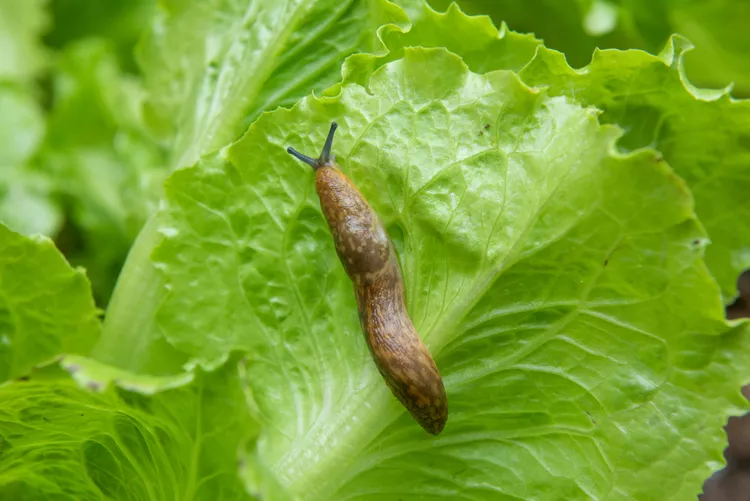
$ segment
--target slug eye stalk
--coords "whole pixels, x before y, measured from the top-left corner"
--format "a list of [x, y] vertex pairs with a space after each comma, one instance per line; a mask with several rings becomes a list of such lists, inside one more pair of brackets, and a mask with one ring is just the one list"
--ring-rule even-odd
[[315, 170], [325, 165], [331, 164], [335, 159], [331, 154], [332, 144], [335, 132], [338, 126], [337, 122], [332, 122], [329, 132], [320, 155], [318, 159], [307, 156], [297, 151], [291, 147], [287, 147], [287, 152], [293, 156], [309, 165]]

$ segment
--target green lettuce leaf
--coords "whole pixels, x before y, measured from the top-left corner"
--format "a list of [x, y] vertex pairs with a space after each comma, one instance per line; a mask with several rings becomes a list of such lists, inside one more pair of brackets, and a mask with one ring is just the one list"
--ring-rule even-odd
[[[750, 41], [746, 35], [747, 20], [750, 16], [750, 4], [746, 2], [737, 2], [730, 0], [712, 0], [705, 2], [684, 2], [671, 0], [668, 18], [672, 25], [662, 33], [676, 32], [690, 39], [696, 45], [695, 49], [685, 55], [685, 65], [687, 76], [698, 85], [718, 88], [733, 85], [732, 94], [746, 98], [750, 97], [750, 60], [746, 57], [750, 49]], [[646, 0], [641, 0], [636, 4], [638, 8], [633, 10], [633, 17], [638, 16], [640, 22], [648, 18], [648, 10], [651, 3]], [[654, 51], [660, 49], [657, 44]], [[632, 26], [637, 23], [627, 23]]]
[[238, 477], [241, 443], [253, 435], [254, 425], [247, 411], [235, 364], [214, 373], [198, 375], [193, 384], [164, 392], [153, 398], [113, 387], [96, 393], [82, 388], [64, 374], [54, 374], [0, 387], [0, 496], [4, 499], [80, 501], [95, 500], [242, 500], [250, 499]]
[[44, 114], [38, 102], [39, 90], [33, 83], [48, 62], [40, 40], [41, 32], [46, 28], [47, 18], [42, 1], [17, 2], [13, 0], [0, 0], [0, 108], [4, 116], [0, 124], [0, 222], [19, 232], [26, 234], [42, 233], [51, 236], [59, 229], [63, 215], [51, 198], [52, 187], [44, 175], [32, 166], [30, 162], [41, 142], [45, 131]]
[[21, 82], [31, 81], [46, 64], [46, 57], [44, 49], [41, 43], [40, 36], [47, 26], [48, 19], [44, 8], [45, 0], [0, 0], [0, 82], [8, 81]]
[[[340, 79], [341, 64], [345, 57], [356, 51], [382, 52], [381, 31], [408, 25], [408, 19], [400, 8], [386, 0], [367, 2], [361, 0], [277, 3], [269, 0], [232, 2], [224, 1], [214, 4], [192, 0], [185, 2], [165, 2], [149, 36], [144, 39], [138, 52], [149, 95], [146, 111], [153, 129], [159, 132], [171, 146], [170, 168], [193, 164], [200, 156], [222, 147], [239, 136], [260, 113], [278, 106], [290, 106], [312, 90], [322, 90]], [[157, 239], [158, 222], [154, 220], [145, 226], [127, 260], [109, 306], [102, 339], [93, 356], [99, 360], [129, 370], [161, 375], [166, 367], [158, 359], [165, 357], [172, 361], [186, 357], [167, 345], [153, 318], [165, 292], [164, 285], [148, 258]], [[150, 299], [143, 305], [142, 297]]]
[[[544, 40], [546, 46], [564, 52], [572, 67], [580, 67], [590, 63], [592, 53], [596, 48], [641, 49], [656, 54], [675, 32], [693, 40], [697, 49], [686, 56], [686, 71], [690, 79], [702, 86], [721, 88], [733, 84], [735, 96], [750, 97], [750, 62], [746, 56], [750, 47], [746, 33], [746, 22], [750, 13], [750, 3], [730, 0], [708, 0], [697, 2], [687, 2], [683, 0], [631, 0], [624, 2], [616, 0], [528, 0], [522, 2], [506, 0], [457, 0], [462, 9], [473, 15], [490, 15], [497, 25], [508, 23], [513, 30], [532, 33]], [[434, 7], [442, 11], [448, 9], [454, 0], [429, 0]], [[411, 4], [412, 0], [397, 0], [397, 3]]]
[[0, 166], [11, 166], [25, 164], [35, 152], [44, 134], [45, 126], [42, 112], [36, 102], [29, 93], [16, 86], [4, 85], [0, 87], [0, 103], [5, 117], [0, 124]]
[[130, 250], [127, 261], [118, 279], [116, 288], [107, 309], [103, 326], [102, 335], [91, 353], [91, 357], [101, 363], [132, 373], [160, 376], [171, 375], [181, 372], [189, 356], [168, 343], [155, 320], [155, 314], [166, 293], [162, 278], [149, 257], [159, 240], [159, 217], [153, 216], [145, 225]]
[[[503, 30], [499, 31], [485, 18], [470, 18], [454, 7], [441, 15], [419, 0], [406, 5], [414, 21], [408, 30], [394, 24], [385, 25], [378, 32], [385, 49], [381, 54], [356, 54], [348, 58], [342, 70], [345, 82], [366, 85], [375, 68], [403, 56], [404, 46], [421, 46], [445, 43], [448, 47], [461, 54], [472, 70], [480, 72], [499, 68], [518, 70], [524, 66], [533, 55], [539, 43], [534, 37]], [[99, 360], [132, 371], [145, 371], [150, 374], [169, 374], [177, 360], [187, 360], [187, 355], [175, 350], [164, 341], [164, 334], [155, 323], [155, 312], [165, 293], [164, 285], [148, 258], [158, 239], [157, 231], [160, 223], [154, 218], [142, 231], [121, 274], [116, 291], [109, 305], [102, 338], [93, 355]], [[338, 83], [324, 92], [335, 95], [339, 89]], [[169, 359], [170, 363], [161, 363], [163, 358]], [[145, 297], [149, 298], [145, 305], [141, 299]], [[132, 315], [136, 309], [139, 315]]]
[[49, 235], [55, 235], [60, 227], [63, 219], [61, 210], [53, 199], [53, 190], [48, 179], [44, 175], [29, 167], [30, 166], [0, 166], [0, 222], [16, 231], [28, 235], [38, 234]]
[[[358, 83], [366, 87], [369, 79], [375, 69], [388, 62], [403, 58], [404, 47], [443, 47], [452, 52], [461, 56], [467, 66], [474, 72], [481, 73], [501, 69], [519, 71], [531, 60], [541, 42], [532, 35], [522, 34], [508, 30], [504, 23], [498, 30], [487, 16], [468, 16], [461, 11], [456, 4], [451, 4], [445, 13], [440, 13], [431, 8], [424, 2], [416, 2], [407, 9], [412, 23], [408, 30], [393, 25], [385, 26], [379, 33], [387, 51], [381, 54], [356, 54], [348, 57], [342, 69], [343, 83]], [[340, 89], [338, 84], [325, 91], [334, 96]]]
[[712, 242], [706, 252], [706, 262], [720, 286], [726, 301], [730, 302], [737, 294], [736, 282], [740, 273], [750, 267], [750, 167], [750, 139], [746, 132], [750, 126], [750, 101], [733, 99], [725, 94], [702, 91], [693, 87], [683, 75], [682, 58], [691, 45], [680, 37], [673, 37], [659, 56], [655, 56], [639, 51], [597, 51], [591, 64], [578, 72], [568, 66], [562, 54], [542, 48], [520, 75], [527, 84], [548, 87], [551, 95], [567, 95], [586, 105], [595, 106], [603, 111], [600, 120], [606, 123], [615, 123], [627, 131], [618, 144], [629, 150], [653, 146], [663, 154], [664, 158], [687, 183], [695, 199], [695, 209]]
[[90, 285], [83, 271], [71, 268], [50, 240], [42, 236], [26, 237], [12, 231], [0, 224], [0, 383], [26, 374], [36, 365], [46, 362], [63, 353], [88, 353], [98, 337], [100, 325], [91, 294]]
[[87, 356], [73, 355], [66, 354], [60, 357], [59, 365], [70, 373], [73, 379], [82, 387], [93, 390], [104, 391], [113, 385], [119, 388], [147, 395], [153, 395], [165, 390], [182, 387], [195, 380], [195, 372], [184, 372], [169, 376], [155, 376], [132, 373], [97, 361]]
[[150, 94], [150, 109], [152, 125], [168, 138], [174, 137], [171, 165], [177, 167], [192, 165], [202, 155], [218, 149], [238, 137], [261, 112], [280, 106], [290, 106], [312, 90], [320, 91], [339, 80], [341, 63], [346, 56], [357, 51], [373, 52], [381, 46], [376, 30], [383, 25], [391, 22], [405, 25], [408, 21], [402, 10], [386, 0], [324, 0], [315, 2], [262, 0], [221, 1], [207, 4], [201, 0], [164, 2], [151, 32], [142, 43], [138, 54]]
[[53, 88], [54, 104], [49, 114], [47, 131], [39, 162], [58, 195], [65, 201], [69, 211], [66, 232], [57, 240], [72, 263], [87, 268], [99, 304], [106, 304], [128, 250], [146, 219], [152, 213], [161, 194], [161, 185], [166, 172], [166, 154], [145, 129], [141, 110], [145, 96], [139, 79], [122, 71], [116, 57], [113, 44], [105, 39], [89, 39], [69, 44], [58, 56]]
[[[154, 165], [163, 164], [162, 154], [144, 132], [139, 116], [142, 97], [136, 76], [122, 74], [116, 56], [132, 50], [133, 38], [139, 33], [134, 20], [146, 12], [146, 3], [139, 0], [104, 6], [99, 2], [16, 2], [0, 1], [0, 43], [3, 49], [0, 59], [0, 103], [5, 117], [0, 132], [0, 221], [23, 234], [41, 233], [54, 239], [72, 263], [87, 267], [99, 304], [105, 303], [133, 238], [158, 199], [162, 179]], [[42, 32], [51, 24], [51, 31], [45, 34], [44, 41], [59, 50], [42, 49]], [[88, 38], [98, 30], [110, 39], [105, 41]]]
[[16, 85], [0, 84], [0, 107], [3, 111], [3, 119], [0, 123], [0, 222], [17, 231], [26, 234], [40, 233], [51, 236], [55, 234], [62, 221], [61, 211], [51, 199], [52, 187], [46, 177], [30, 163], [42, 140], [45, 129], [43, 113], [36, 101], [28, 90]]
[[[515, 31], [531, 33], [544, 40], [545, 46], [564, 52], [573, 66], [579, 67], [589, 63], [593, 50], [599, 47], [611, 47], [624, 48], [639, 47], [640, 38], [631, 39], [628, 34], [616, 29], [618, 18], [618, 8], [615, 2], [595, 0], [527, 0], [523, 2], [508, 0], [496, 0], [489, 2], [482, 0], [456, 0], [462, 11], [474, 16], [479, 15], [489, 15], [497, 26], [506, 23]], [[429, 0], [429, 4], [439, 11], [446, 11], [455, 0]], [[652, 2], [651, 15], [656, 16], [661, 10], [659, 5]], [[657, 43], [657, 47], [662, 45], [670, 33], [660, 33], [662, 37]], [[587, 24], [587, 15], [593, 10], [598, 15]], [[605, 9], [608, 4], [611, 8]]]
[[344, 80], [365, 85], [373, 69], [397, 56], [404, 46], [438, 46], [442, 41], [451, 50], [462, 56], [472, 72], [483, 72], [500, 69], [520, 70], [521, 78], [530, 85], [548, 87], [552, 95], [565, 95], [582, 103], [603, 110], [601, 121], [618, 125], [626, 131], [618, 145], [629, 150], [645, 147], [654, 147], [663, 153], [666, 160], [688, 184], [696, 199], [696, 212], [708, 231], [712, 244], [707, 250], [706, 261], [720, 285], [726, 302], [731, 302], [737, 295], [736, 282], [739, 274], [750, 267], [750, 163], [750, 146], [744, 132], [750, 125], [750, 101], [735, 100], [723, 93], [698, 89], [685, 77], [683, 60], [693, 46], [682, 37], [672, 37], [659, 55], [655, 56], [639, 51], [596, 51], [591, 64], [580, 70], [571, 68], [562, 54], [539, 45], [539, 41], [516, 34], [502, 26], [499, 31], [487, 23], [486, 18], [466, 16], [453, 4], [444, 15], [427, 8], [412, 13], [419, 19], [408, 33], [390, 32], [384, 39], [390, 51], [387, 56], [357, 55], [350, 58], [344, 68]]
[[149, 0], [120, 0], [113, 2], [103, 2], [99, 0], [52, 0], [48, 5], [52, 25], [44, 37], [45, 44], [57, 49], [62, 49], [68, 45], [84, 39], [105, 39], [112, 43], [119, 62], [127, 71], [134, 73], [138, 71], [134, 55], [134, 47], [148, 27], [148, 21], [153, 16], [157, 3]]
[[[597, 123], [598, 111], [527, 86], [511, 71], [472, 74], [460, 59], [444, 50], [406, 49], [403, 59], [381, 66], [369, 80], [369, 88], [347, 83], [336, 96], [306, 98], [292, 109], [262, 115], [240, 141], [197, 166], [173, 173], [166, 186], [167, 199], [160, 230], [165, 238], [153, 254], [170, 290], [159, 311], [159, 325], [169, 342], [201, 364], [216, 365], [232, 350], [246, 350], [246, 381], [255, 411], [264, 428], [251, 455], [257, 459], [250, 473], [272, 479], [259, 490], [268, 499], [482, 499], [684, 499], [697, 495], [705, 478], [721, 464], [726, 416], [744, 405], [738, 387], [747, 380], [747, 325], [727, 326], [717, 288], [701, 259], [708, 239], [695, 217], [689, 189], [654, 149], [617, 153], [618, 128]], [[446, 431], [436, 438], [427, 437], [387, 390], [370, 359], [361, 334], [351, 286], [338, 261], [315, 195], [312, 170], [285, 154], [286, 145], [315, 155], [332, 120], [342, 123], [334, 148], [343, 168], [370, 201], [392, 236], [404, 273], [409, 313], [444, 375], [451, 411]]]

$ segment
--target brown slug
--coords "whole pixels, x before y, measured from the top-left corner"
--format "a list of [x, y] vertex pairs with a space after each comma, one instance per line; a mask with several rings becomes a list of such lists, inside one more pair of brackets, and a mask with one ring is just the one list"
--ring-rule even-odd
[[447, 421], [448, 407], [444, 385], [435, 363], [412, 324], [406, 308], [402, 275], [393, 245], [380, 220], [355, 185], [343, 174], [331, 153], [332, 142], [337, 125], [334, 121], [331, 126], [320, 157], [315, 159], [302, 154], [290, 147], [286, 150], [295, 157], [311, 166], [315, 172], [316, 188], [323, 212], [331, 232], [339, 258], [354, 286], [360, 321], [367, 344], [377, 367], [391, 391], [425, 430], [435, 436], [442, 431]]

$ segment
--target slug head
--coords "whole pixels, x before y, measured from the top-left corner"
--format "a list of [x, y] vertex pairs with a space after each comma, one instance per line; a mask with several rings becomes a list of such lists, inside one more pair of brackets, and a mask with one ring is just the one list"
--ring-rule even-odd
[[319, 158], [315, 159], [302, 154], [290, 147], [286, 150], [296, 158], [308, 164], [315, 170], [316, 188], [320, 201], [322, 211], [330, 229], [338, 255], [347, 273], [356, 285], [374, 280], [374, 275], [384, 268], [389, 259], [390, 243], [388, 236], [382, 224], [359, 190], [338, 167], [331, 152], [332, 143], [337, 124], [333, 121]]
[[287, 148], [287, 152], [296, 158], [308, 164], [316, 171], [323, 166], [335, 166], [335, 157], [331, 155], [331, 151], [334, 134], [338, 126], [336, 122], [332, 122], [330, 129], [320, 156], [316, 159], [307, 156], [297, 151], [291, 147]]

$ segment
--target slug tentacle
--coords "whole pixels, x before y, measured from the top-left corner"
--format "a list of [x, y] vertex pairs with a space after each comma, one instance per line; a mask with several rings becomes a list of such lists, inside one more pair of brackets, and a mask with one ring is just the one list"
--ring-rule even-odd
[[297, 151], [294, 148], [290, 147], [286, 149], [288, 153], [311, 166], [316, 171], [319, 166], [317, 160], [307, 156]]
[[287, 152], [296, 158], [311, 166], [315, 171], [324, 166], [335, 162], [335, 158], [331, 154], [332, 143], [335, 132], [338, 126], [337, 122], [332, 122], [330, 129], [320, 156], [316, 159], [305, 155], [297, 151], [291, 147], [287, 147]]
[[333, 138], [337, 125], [334, 121], [318, 160], [304, 155], [291, 148], [286, 151], [314, 168], [316, 175], [316, 189], [341, 262], [354, 285], [360, 321], [369, 349], [377, 367], [391, 391], [425, 430], [436, 435], [442, 431], [447, 420], [448, 408], [444, 386], [436, 365], [413, 325], [406, 309], [403, 279], [393, 245], [381, 222], [358, 189], [339, 169], [331, 152]]
[[334, 134], [338, 126], [337, 122], [332, 122], [331, 126], [322, 150], [320, 157], [320, 161], [325, 164], [332, 160], [331, 155], [332, 144], [333, 140]]

